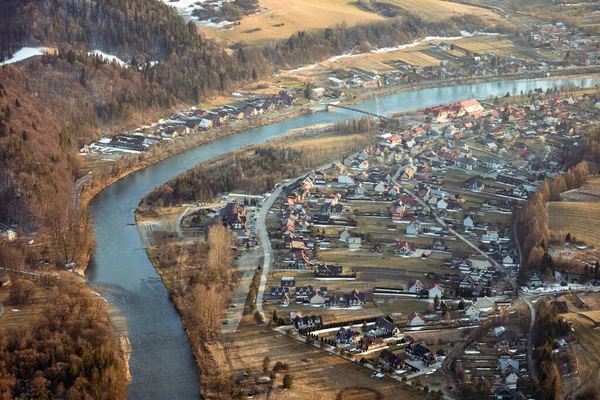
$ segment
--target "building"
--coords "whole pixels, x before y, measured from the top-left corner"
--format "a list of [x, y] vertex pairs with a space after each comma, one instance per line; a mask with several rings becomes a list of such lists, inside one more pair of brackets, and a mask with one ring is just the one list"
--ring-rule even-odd
[[359, 342], [359, 346], [360, 348], [363, 352], [367, 351], [372, 350], [386, 346], [385, 341], [381, 338], [375, 338], [368, 336], [364, 336], [366, 337], [361, 338]]
[[415, 312], [414, 312], [409, 316], [408, 321], [408, 325], [412, 327], [425, 325], [425, 318], [423, 314]]
[[436, 283], [437, 284], [430, 285], [428, 288], [428, 297], [431, 299], [437, 297], [440, 299], [442, 298], [444, 291], [444, 290], [441, 286]]
[[346, 345], [359, 342], [363, 336], [358, 331], [354, 331], [350, 328], [347, 329], [342, 326], [336, 334], [336, 343], [339, 345]]
[[351, 237], [349, 238], [348, 239], [348, 246], [351, 251], [354, 251], [362, 249], [361, 248], [362, 239], [359, 237]]
[[409, 288], [408, 292], [410, 293], [414, 293], [419, 294], [423, 291], [424, 287], [424, 285], [418, 280], [416, 280]]
[[435, 357], [429, 349], [429, 348], [419, 343], [411, 343], [406, 347], [405, 352], [406, 355], [409, 359], [422, 361], [425, 365], [430, 366], [436, 363]]
[[303, 317], [297, 316], [292, 320], [295, 328], [299, 330], [300, 329], [314, 328], [318, 327], [322, 325], [322, 318], [319, 316], [313, 315], [311, 316], [307, 316]]
[[384, 349], [380, 354], [379, 358], [379, 362], [381, 366], [385, 368], [389, 368], [395, 370], [400, 370], [406, 368], [406, 363], [402, 358], [388, 350]]

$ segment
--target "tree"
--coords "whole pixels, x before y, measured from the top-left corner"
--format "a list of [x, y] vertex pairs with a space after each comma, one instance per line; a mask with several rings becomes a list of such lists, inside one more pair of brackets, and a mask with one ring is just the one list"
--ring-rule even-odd
[[20, 279], [16, 279], [18, 280], [13, 281], [10, 289], [9, 300], [10, 303], [17, 305], [23, 304], [29, 301], [30, 298], [33, 293], [34, 287], [33, 283], [31, 281]]
[[84, 87], [86, 87], [87, 82], [86, 81], [86, 70], [84, 66], [81, 71], [79, 80], [80, 84]]
[[293, 381], [293, 375], [289, 374], [285, 374], [283, 378], [283, 386], [285, 389], [289, 389], [292, 387]]
[[439, 296], [437, 294], [434, 299], [434, 310], [437, 310], [439, 308], [440, 300]]
[[263, 360], [263, 371], [265, 374], [269, 370], [271, 362], [270, 358], [267, 355]]

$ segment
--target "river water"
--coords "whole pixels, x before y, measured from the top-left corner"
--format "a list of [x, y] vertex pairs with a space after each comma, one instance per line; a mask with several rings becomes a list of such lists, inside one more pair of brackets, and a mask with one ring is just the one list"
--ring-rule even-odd
[[[102, 191], [90, 202], [89, 207], [95, 223], [96, 252], [86, 274], [90, 283], [104, 287], [109, 294], [107, 300], [118, 307], [127, 320], [132, 350], [130, 366], [133, 379], [128, 388], [128, 399], [199, 399], [200, 385], [197, 368], [180, 318], [162, 282], [152, 279], [158, 277], [142, 246], [136, 227], [128, 224], [134, 223], [134, 212], [141, 198], [149, 191], [182, 172], [201, 162], [250, 144], [262, 143], [290, 130], [318, 124], [329, 123], [363, 115], [348, 110], [336, 108], [331, 112], [304, 115], [218, 139], [178, 154], [131, 174]], [[354, 108], [371, 112], [387, 113], [451, 103], [472, 98], [483, 100], [493, 96], [503, 96], [508, 92], [525, 93], [536, 88], [546, 89], [572, 83], [576, 86], [589, 87], [600, 84], [600, 78], [583, 79], [546, 80], [520, 80], [426, 89], [395, 94], [354, 104]]]

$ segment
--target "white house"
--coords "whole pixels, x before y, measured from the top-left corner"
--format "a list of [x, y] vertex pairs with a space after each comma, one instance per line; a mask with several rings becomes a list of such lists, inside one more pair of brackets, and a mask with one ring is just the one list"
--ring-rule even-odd
[[505, 379], [506, 383], [506, 385], [510, 388], [516, 388], [517, 382], [517, 381], [519, 377], [515, 372], [516, 371], [512, 371], [509, 375], [507, 375]]
[[471, 321], [474, 321], [479, 320], [480, 312], [479, 308], [474, 304], [471, 304], [464, 309], [464, 314], [469, 317]]
[[463, 222], [463, 226], [466, 228], [473, 228], [474, 226], [474, 222], [471, 216], [467, 216], [464, 220]]
[[444, 290], [442, 287], [437, 284], [434, 284], [428, 287], [428, 295], [431, 300], [437, 296], [441, 300]]
[[416, 326], [423, 326], [425, 323], [425, 318], [422, 314], [415, 312], [413, 312], [409, 317], [408, 321], [408, 325], [413, 327]]
[[347, 242], [350, 237], [350, 234], [348, 230], [347, 229], [343, 229], [345, 230], [341, 232], [339, 236], [340, 241]]
[[447, 208], [448, 204], [445, 200], [442, 199], [437, 202], [437, 209], [445, 210]]
[[339, 175], [338, 178], [338, 183], [342, 184], [353, 185], [354, 183], [353, 179], [350, 176], [346, 175]]
[[502, 262], [504, 267], [512, 267], [517, 265], [511, 256], [507, 254], [503, 259]]
[[489, 311], [493, 309], [495, 305], [495, 301], [491, 299], [486, 296], [485, 296], [481, 298], [479, 298], [476, 302], [477, 308], [481, 311]]
[[373, 190], [377, 193], [383, 193], [385, 190], [385, 184], [383, 182], [379, 182], [374, 188]]
[[325, 304], [326, 301], [324, 297], [320, 294], [316, 292], [312, 294], [312, 295], [309, 299], [309, 303], [311, 304], [315, 304], [320, 305]]
[[420, 231], [420, 222], [416, 221], [412, 221], [407, 227], [406, 230], [406, 234], [411, 235], [418, 235], [418, 234]]
[[423, 291], [424, 285], [418, 280], [416, 280], [413, 285], [409, 288], [408, 292], [411, 293], [421, 293], [422, 289]]
[[362, 241], [360, 237], [349, 237], [348, 240], [349, 249], [352, 251], [359, 250], [361, 249], [361, 243]]

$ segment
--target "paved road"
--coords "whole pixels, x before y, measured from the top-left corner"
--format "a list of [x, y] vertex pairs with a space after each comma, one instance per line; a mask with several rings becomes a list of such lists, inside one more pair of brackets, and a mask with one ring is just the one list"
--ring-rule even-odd
[[[530, 323], [528, 335], [527, 340], [527, 357], [530, 375], [532, 378], [536, 376], [536, 372], [535, 370], [536, 366], [533, 357], [533, 341], [532, 343], [534, 325], [536, 316], [536, 312], [535, 308], [528, 297], [525, 296], [518, 290], [519, 296], [527, 305], [529, 309], [530, 313]], [[520, 266], [522, 269], [523, 263], [523, 257], [520, 244], [517, 233], [517, 224], [516, 219], [512, 229], [513, 233], [513, 239], [517, 246], [519, 257]], [[509, 278], [514, 287], [518, 289], [515, 281]]]
[[256, 232], [263, 251], [263, 262], [261, 272], [261, 278], [257, 298], [257, 308], [258, 310], [265, 320], [267, 320], [263, 309], [264, 293], [271, 262], [272, 254], [272, 248], [266, 226], [266, 218], [270, 209], [283, 190], [294, 184], [306, 176], [306, 174], [279, 186], [263, 203], [258, 214], [256, 222]]
[[250, 251], [246, 251], [238, 261], [238, 270], [243, 271], [243, 275], [233, 297], [232, 303], [236, 307], [229, 309], [225, 319], [230, 321], [228, 324], [223, 325], [222, 330], [223, 333], [232, 333], [236, 331], [242, 318], [245, 303], [249, 293], [249, 289], [255, 270], [259, 263], [262, 256], [262, 252], [258, 250], [252, 250]]

